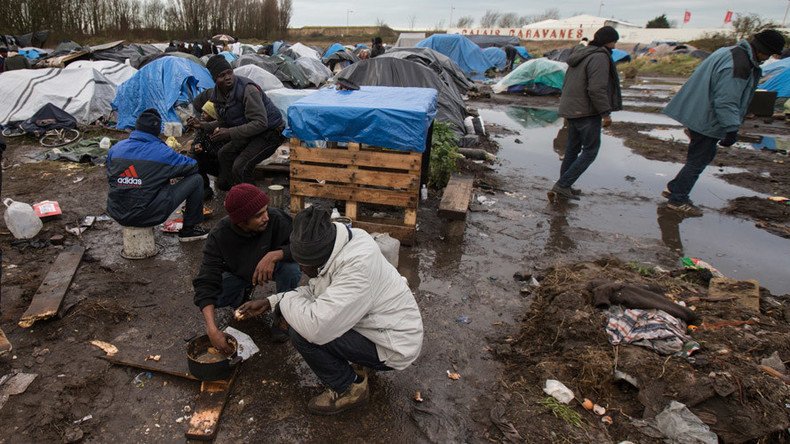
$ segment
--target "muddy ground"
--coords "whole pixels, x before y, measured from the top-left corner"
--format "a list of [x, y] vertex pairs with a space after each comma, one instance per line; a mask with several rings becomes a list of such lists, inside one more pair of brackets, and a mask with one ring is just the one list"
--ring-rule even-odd
[[[682, 255], [700, 256], [737, 278], [757, 278], [777, 296], [789, 292], [785, 266], [787, 241], [723, 213], [726, 201], [759, 192], [728, 185], [724, 204], [707, 203], [703, 222], [670, 220], [661, 211], [653, 169], [676, 170], [679, 164], [641, 166], [648, 154], [624, 147], [616, 132], [628, 123], [617, 124], [605, 134], [605, 148], [627, 160], [601, 158], [580, 183], [586, 194], [580, 203], [566, 206], [549, 206], [544, 197], [560, 166], [551, 144], [562, 124], [554, 121], [542, 128], [522, 126], [512, 105], [537, 106], [527, 97], [497, 97], [469, 102], [488, 119], [491, 140], [500, 146], [498, 164], [466, 164], [464, 171], [476, 177], [475, 199], [463, 239], [448, 238], [436, 213], [440, 194], [433, 192], [419, 210], [417, 246], [401, 249], [399, 270], [408, 280], [422, 311], [426, 334], [422, 355], [407, 371], [375, 375], [369, 407], [330, 419], [307, 415], [304, 404], [320, 390], [318, 382], [290, 345], [273, 345], [260, 321], [249, 321], [237, 327], [253, 336], [263, 352], [244, 364], [225, 411], [217, 441], [334, 442], [464, 442], [504, 441], [516, 431], [525, 442], [650, 441], [619, 417], [609, 430], [588, 417], [581, 428], [566, 426], [540, 405], [542, 378], [553, 375], [575, 386], [580, 396], [591, 397], [638, 419], [646, 407], [636, 392], [619, 393], [608, 378], [612, 352], [597, 314], [577, 291], [591, 272], [636, 280], [628, 266], [604, 267], [601, 257], [674, 268]], [[192, 301], [191, 280], [200, 264], [200, 243], [180, 244], [175, 237], [157, 233], [161, 254], [144, 262], [121, 259], [121, 229], [115, 222], [98, 222], [79, 237], [66, 234], [66, 242], [88, 248], [68, 293], [60, 317], [23, 330], [16, 324], [62, 246], [12, 247], [12, 236], [2, 227], [3, 270], [0, 324], [16, 349], [0, 359], [0, 375], [18, 371], [40, 375], [24, 394], [12, 396], [0, 412], [0, 442], [55, 442], [82, 433], [88, 443], [119, 439], [142, 442], [181, 442], [199, 388], [196, 383], [157, 373], [140, 388], [132, 382], [140, 371], [108, 364], [89, 340], [105, 340], [134, 356], [161, 355], [163, 360], [184, 360], [186, 340], [202, 331], [202, 321]], [[38, 238], [46, 240], [86, 216], [104, 213], [107, 181], [102, 166], [45, 161], [28, 162], [40, 148], [12, 140], [3, 163], [3, 196], [27, 202], [58, 200], [65, 214], [48, 222]], [[734, 349], [739, 377], [747, 382], [744, 391], [722, 404], [730, 408], [734, 399], [756, 409], [752, 401], [766, 395], [776, 425], [787, 421], [787, 412], [776, 396], [788, 396], [779, 385], [746, 369], [748, 363], [775, 349], [788, 360], [786, 319], [767, 313], [759, 315], [765, 335], [741, 327], [727, 331], [760, 338], [755, 350]], [[672, 358], [667, 363], [662, 382], [677, 374], [701, 379], [712, 372]], [[558, 293], [569, 297], [567, 311], [537, 310]], [[540, 291], [525, 290], [526, 283], [512, 278], [517, 273], [541, 277]], [[635, 348], [621, 347], [641, 362], [666, 359]], [[573, 280], [554, 282], [562, 267], [580, 267]], [[211, 203], [216, 216], [206, 223], [210, 226], [223, 215], [221, 193]], [[712, 171], [699, 186], [723, 187]], [[716, 411], [718, 423], [736, 424], [726, 412]], [[689, 400], [669, 390], [657, 399]], [[538, 107], [556, 107], [556, 99], [541, 98]], [[585, 314], [581, 319], [561, 319], [573, 309]], [[763, 250], [755, 261], [745, 244]], [[643, 374], [651, 378], [661, 371], [649, 365]], [[447, 379], [447, 370], [462, 374], [460, 381]], [[425, 403], [413, 402], [414, 391], [421, 390]], [[754, 425], [771, 438], [769, 428], [759, 421]], [[722, 240], [714, 245], [705, 238], [708, 232]], [[625, 174], [630, 163], [645, 169]], [[711, 355], [716, 346], [703, 346], [704, 354]], [[264, 296], [273, 288], [263, 287], [255, 295]], [[266, 178], [284, 184], [286, 176]], [[565, 367], [565, 353], [576, 361]], [[715, 310], [716, 319], [733, 319]], [[772, 388], [767, 396], [759, 384]], [[93, 419], [74, 424], [89, 414]], [[584, 371], [584, 362], [596, 363]]]

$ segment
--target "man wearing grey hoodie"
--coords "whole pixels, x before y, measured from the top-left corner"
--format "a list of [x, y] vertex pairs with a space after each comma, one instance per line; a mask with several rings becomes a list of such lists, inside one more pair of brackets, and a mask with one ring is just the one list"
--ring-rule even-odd
[[569, 58], [559, 108], [559, 115], [567, 119], [569, 131], [565, 155], [561, 166], [560, 177], [548, 194], [549, 200], [554, 201], [558, 198], [578, 200], [580, 191], [571, 187], [596, 158], [601, 143], [601, 128], [611, 125], [610, 113], [622, 109], [621, 93], [618, 74], [611, 56], [611, 52], [619, 38], [617, 31], [610, 26], [604, 26], [594, 33], [594, 39], [586, 46], [576, 46]]

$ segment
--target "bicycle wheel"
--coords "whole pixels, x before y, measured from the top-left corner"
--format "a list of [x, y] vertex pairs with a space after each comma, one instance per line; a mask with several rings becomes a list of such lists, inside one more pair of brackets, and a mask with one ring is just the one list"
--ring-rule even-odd
[[44, 135], [40, 140], [40, 144], [45, 147], [57, 147], [73, 143], [81, 137], [81, 133], [75, 129], [65, 129], [61, 130], [57, 130], [51, 131]]
[[2, 136], [10, 138], [17, 137], [25, 135], [25, 131], [22, 129], [18, 127], [7, 127], [2, 129]]

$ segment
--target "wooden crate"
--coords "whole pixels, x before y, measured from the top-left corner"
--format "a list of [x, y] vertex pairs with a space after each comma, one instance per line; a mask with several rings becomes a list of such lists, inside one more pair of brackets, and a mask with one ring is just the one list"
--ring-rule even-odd
[[[330, 143], [328, 148], [306, 148], [299, 139], [292, 138], [290, 142], [290, 211], [295, 214], [303, 209], [306, 197], [345, 201], [345, 216], [351, 218], [355, 226], [370, 232], [386, 232], [406, 245], [413, 245], [416, 235], [416, 223], [420, 183], [422, 154], [391, 150], [352, 143], [345, 147], [338, 147], [336, 143]], [[396, 219], [383, 219], [365, 218], [359, 215], [359, 204], [376, 204], [403, 209], [404, 217]]]

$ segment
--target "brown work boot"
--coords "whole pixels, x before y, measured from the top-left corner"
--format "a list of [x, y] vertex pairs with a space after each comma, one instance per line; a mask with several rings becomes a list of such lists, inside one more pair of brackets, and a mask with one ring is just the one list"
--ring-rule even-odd
[[311, 399], [308, 404], [308, 409], [311, 413], [321, 415], [333, 415], [364, 404], [368, 401], [369, 396], [368, 385], [368, 379], [366, 375], [360, 375], [364, 377], [362, 382], [355, 384], [353, 383], [344, 393], [340, 394], [329, 388], [323, 393]]

